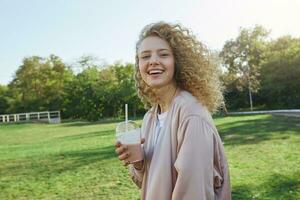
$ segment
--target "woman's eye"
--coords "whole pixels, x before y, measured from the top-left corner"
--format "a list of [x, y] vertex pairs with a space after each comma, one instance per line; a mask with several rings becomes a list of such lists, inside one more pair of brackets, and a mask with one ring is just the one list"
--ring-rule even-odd
[[140, 57], [143, 59], [146, 59], [151, 57], [149, 55], [145, 55]]
[[165, 53], [166, 54], [161, 54], [162, 57], [167, 57], [169, 55]]

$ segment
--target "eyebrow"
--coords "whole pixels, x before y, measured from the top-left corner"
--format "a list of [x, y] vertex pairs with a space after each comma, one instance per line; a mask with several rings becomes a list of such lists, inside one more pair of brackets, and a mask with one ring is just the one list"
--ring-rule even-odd
[[[150, 50], [146, 50], [141, 52], [140, 53], [140, 54], [144, 53], [148, 53], [152, 51]], [[165, 50], [170, 51], [170, 49], [159, 49], [156, 51], [164, 51]]]

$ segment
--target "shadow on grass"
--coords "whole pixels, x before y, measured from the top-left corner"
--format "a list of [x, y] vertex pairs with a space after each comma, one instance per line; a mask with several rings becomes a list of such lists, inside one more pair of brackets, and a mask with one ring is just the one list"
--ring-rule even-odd
[[263, 119], [256, 119], [236, 121], [222, 124], [217, 126], [220, 135], [226, 146], [227, 145], [235, 145], [252, 144], [256, 144], [260, 142], [272, 139], [273, 140], [277, 140], [288, 139], [290, 134], [300, 134], [300, 129], [299, 125], [300, 123], [300, 119], [296, 118], [277, 116], [270, 116]]
[[[4, 176], [8, 176], [33, 177], [39, 179], [40, 176], [42, 179], [46, 177], [59, 175], [66, 172], [75, 172], [79, 168], [89, 168], [89, 166], [98, 166], [95, 168], [106, 166], [105, 162], [113, 162], [114, 157], [117, 161], [117, 156], [115, 152], [115, 148], [113, 143], [111, 144], [101, 145], [94, 147], [82, 146], [75, 147], [71, 149], [65, 149], [59, 153], [34, 156], [27, 157], [22, 159], [13, 160], [9, 161], [7, 166], [3, 165], [2, 168], [0, 165], [0, 177]], [[69, 144], [80, 145], [80, 141], [88, 144], [89, 142], [98, 140], [101, 143], [103, 137], [104, 143], [108, 143], [107, 142], [106, 136], [111, 137], [114, 131], [110, 130], [105, 131], [95, 131], [82, 133], [75, 135], [69, 135], [55, 138], [51, 138], [48, 142], [52, 143], [56, 145], [61, 143], [71, 145]], [[34, 148], [30, 146], [26, 147], [22, 146], [16, 146], [8, 147], [12, 151], [19, 151]], [[36, 148], [40, 148], [38, 144]]]
[[55, 138], [55, 140], [79, 140], [92, 138], [95, 139], [101, 139], [101, 137], [110, 136], [108, 135], [113, 135], [114, 133], [114, 131], [113, 130], [110, 130], [106, 131], [98, 131], [82, 133], [74, 135], [69, 135]]
[[257, 186], [253, 186], [243, 185], [234, 187], [232, 191], [232, 199], [267, 199], [288, 199], [286, 200], [293, 199], [298, 199], [300, 194], [300, 188], [299, 173], [297, 176], [293, 176], [293, 178], [291, 178], [281, 174], [274, 174], [262, 184]]
[[109, 162], [113, 160], [110, 160], [117, 157], [114, 146], [106, 146], [106, 147], [73, 151], [64, 152], [54, 155], [49, 155], [42, 157], [28, 157], [25, 159], [20, 160], [10, 161], [8, 165], [2, 165], [0, 168], [0, 177], [16, 177], [28, 179], [46, 179], [51, 177], [58, 176], [66, 172], [71, 173], [75, 173], [82, 170], [88, 169], [92, 164], [94, 169], [96, 164], [100, 164], [96, 168], [107, 166], [104, 162]]
[[266, 196], [268, 196], [280, 199], [299, 199], [300, 195], [300, 173], [299, 173], [291, 178], [290, 178], [280, 174], [273, 174], [273, 176], [269, 179], [267, 183], [269, 183], [271, 187], [266, 193]]
[[78, 167], [91, 164], [92, 163], [104, 161], [104, 160], [109, 159], [116, 158], [115, 149], [113, 145], [109, 146], [103, 147], [102, 148], [92, 149], [83, 150], [73, 151], [62, 153], [58, 155], [58, 158], [63, 158], [68, 159], [74, 161], [73, 164], [75, 167]]
[[237, 186], [233, 188], [232, 189], [232, 199], [239, 199], [237, 200], [246, 199], [244, 200], [252, 199], [253, 194], [251, 193], [253, 192], [250, 188], [249, 186], [244, 186], [245, 185], [241, 186]]

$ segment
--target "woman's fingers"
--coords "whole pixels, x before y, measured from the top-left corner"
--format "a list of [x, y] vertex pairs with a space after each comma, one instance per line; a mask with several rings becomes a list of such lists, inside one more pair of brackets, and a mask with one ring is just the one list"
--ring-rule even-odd
[[130, 154], [131, 153], [127, 152], [128, 148], [127, 145], [124, 145], [119, 142], [118, 140], [115, 144], [116, 149], [115, 151], [119, 156], [118, 155], [119, 160], [121, 160], [122, 161], [124, 166], [128, 166], [126, 165], [130, 164], [130, 161], [126, 160], [129, 158]]
[[127, 146], [125, 145], [121, 145], [120, 147], [116, 148], [115, 152], [119, 155], [123, 153], [123, 152], [127, 150]]
[[124, 160], [129, 158], [130, 154], [131, 153], [128, 152], [124, 153], [119, 156], [119, 160]]

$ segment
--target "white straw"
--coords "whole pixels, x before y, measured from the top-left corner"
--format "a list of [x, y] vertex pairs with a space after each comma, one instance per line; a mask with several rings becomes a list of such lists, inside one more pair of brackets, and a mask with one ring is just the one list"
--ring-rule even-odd
[[125, 119], [126, 133], [128, 130], [128, 104], [125, 104]]

